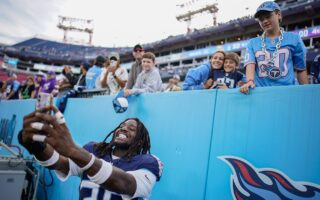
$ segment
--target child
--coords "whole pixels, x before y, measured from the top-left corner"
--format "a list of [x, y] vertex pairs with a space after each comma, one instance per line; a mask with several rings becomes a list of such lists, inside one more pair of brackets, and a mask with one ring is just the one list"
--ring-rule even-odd
[[256, 84], [258, 87], [287, 85], [295, 85], [295, 75], [294, 70], [297, 70], [297, 78], [300, 84], [307, 84], [308, 80], [306, 68], [306, 49], [299, 35], [292, 33], [284, 32], [280, 25], [282, 17], [279, 5], [272, 1], [268, 1], [261, 4], [258, 8], [254, 16], [256, 18], [264, 32], [261, 36], [251, 39], [248, 44], [247, 49], [247, 54], [245, 63], [246, 69], [246, 74], [247, 82], [244, 86], [240, 88], [240, 92], [247, 94], [250, 88], [254, 88]]
[[133, 88], [131, 89], [125, 89], [124, 94], [125, 97], [132, 95], [148, 92], [154, 92], [161, 91], [162, 82], [159, 71], [158, 70], [155, 66], [155, 56], [152, 52], [147, 52], [143, 54], [142, 59], [142, 63], [143, 71], [138, 75], [137, 80]]
[[226, 54], [224, 63], [223, 70], [216, 70], [211, 72], [208, 79], [212, 78], [211, 79], [215, 82], [214, 83], [211, 87], [211, 89], [216, 88], [221, 89], [236, 88], [237, 86], [241, 86], [242, 82], [243, 74], [242, 74], [235, 69], [239, 66], [239, 56], [235, 53], [231, 52]]

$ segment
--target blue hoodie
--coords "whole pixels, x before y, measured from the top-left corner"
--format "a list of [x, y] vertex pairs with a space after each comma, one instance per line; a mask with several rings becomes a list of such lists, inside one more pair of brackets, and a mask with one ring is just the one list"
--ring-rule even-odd
[[199, 90], [204, 89], [204, 85], [208, 78], [209, 74], [211, 70], [211, 66], [210, 62], [206, 62], [195, 68], [190, 69], [187, 74], [184, 82], [182, 86], [183, 88], [183, 90]]

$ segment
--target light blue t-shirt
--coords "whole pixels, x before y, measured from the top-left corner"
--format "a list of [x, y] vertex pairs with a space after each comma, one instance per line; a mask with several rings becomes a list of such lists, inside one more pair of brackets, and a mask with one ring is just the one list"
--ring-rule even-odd
[[[262, 51], [261, 42], [261, 37], [257, 37], [250, 40], [247, 46], [247, 54], [245, 60], [245, 66], [251, 63], [255, 64], [255, 82], [256, 86], [264, 87], [265, 86], [293, 85], [295, 84], [295, 76], [294, 69], [302, 71], [306, 69], [306, 49], [304, 44], [299, 35], [294, 33], [284, 32], [283, 35], [283, 39], [279, 50], [278, 55], [275, 60], [274, 67], [276, 67], [272, 69], [266, 60], [264, 52]], [[266, 37], [265, 41], [266, 45], [267, 54], [269, 54], [269, 58], [273, 56], [273, 52], [275, 51], [279, 38], [277, 38], [272, 42], [270, 38]], [[280, 68], [281, 75], [277, 73]], [[277, 79], [277, 74], [280, 76]]]
[[103, 70], [99, 67], [95, 65], [89, 69], [86, 74], [86, 89], [92, 89], [96, 88], [96, 83], [97, 79], [100, 75], [102, 71]]

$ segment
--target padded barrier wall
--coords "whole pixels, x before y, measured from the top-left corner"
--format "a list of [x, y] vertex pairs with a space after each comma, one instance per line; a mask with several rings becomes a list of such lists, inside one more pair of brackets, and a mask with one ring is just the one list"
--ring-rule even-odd
[[[239, 180], [249, 180], [249, 183], [260, 183], [260, 192], [263, 184], [254, 178], [263, 176], [254, 172], [260, 173], [260, 168], [269, 168], [269, 172], [278, 172], [286, 177], [295, 186], [301, 182], [307, 182], [319, 188], [320, 180], [320, 87], [315, 85], [307, 86], [298, 86], [267, 88], [256, 88], [247, 96], [239, 93], [237, 89], [221, 91], [191, 91], [153, 94], [145, 94], [133, 98], [128, 110], [122, 114], [116, 114], [113, 109], [110, 96], [100, 96], [89, 99], [70, 99], [65, 114], [66, 119], [75, 141], [80, 145], [93, 141], [103, 140], [106, 134], [128, 117], [138, 117], [144, 122], [150, 133], [152, 145], [152, 153], [159, 157], [164, 163], [164, 171], [160, 182], [156, 184], [151, 197], [152, 200], [171, 200], [232, 199], [233, 194], [232, 181], [231, 176], [238, 171], [233, 169], [224, 159], [231, 158], [240, 160], [252, 167], [253, 171], [252, 179], [233, 178], [238, 186], [240, 185]], [[34, 109], [35, 100], [19, 101], [0, 101], [0, 118], [11, 118], [13, 114], [17, 114], [17, 122], [15, 134], [21, 129], [23, 116]], [[66, 199], [78, 199], [78, 192], [79, 178], [72, 178], [66, 182], [61, 182], [55, 178], [53, 186], [47, 189], [49, 198], [55, 200]], [[39, 188], [39, 199], [44, 199], [42, 189]], [[243, 194], [249, 194], [242, 187], [238, 187]], [[15, 136], [12, 143], [17, 144], [17, 140]], [[248, 169], [241, 172], [252, 172]], [[2, 149], [0, 153], [4, 154]]]

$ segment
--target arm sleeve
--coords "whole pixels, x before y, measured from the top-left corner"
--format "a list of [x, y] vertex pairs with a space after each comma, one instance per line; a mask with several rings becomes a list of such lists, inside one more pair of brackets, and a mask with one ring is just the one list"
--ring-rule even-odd
[[208, 70], [205, 69], [205, 66], [199, 66], [198, 68], [190, 69], [187, 74], [184, 82], [182, 86], [183, 88], [183, 90], [200, 90], [204, 88], [204, 84], [203, 81], [206, 81], [208, 77], [206, 77], [205, 78], [204, 70], [206, 70], [208, 74], [206, 75], [208, 76], [209, 73]]
[[82, 171], [80, 167], [70, 159], [68, 159], [69, 163], [69, 170], [68, 174], [64, 174], [64, 173], [58, 170], [54, 170], [59, 180], [63, 181], [63, 182], [67, 180], [70, 176], [78, 176], [80, 177], [82, 173]]
[[249, 64], [256, 64], [256, 60], [255, 55], [253, 48], [253, 40], [250, 40], [247, 45], [245, 57], [244, 61], [244, 65], [245, 67]]
[[[68, 174], [65, 174], [58, 170], [54, 170], [57, 176], [61, 181], [65, 181], [71, 176], [81, 176], [83, 172], [79, 166], [70, 159], [68, 159], [69, 163], [69, 170]], [[83, 150], [84, 149], [91, 153], [94, 151], [94, 145], [97, 143], [93, 142], [90, 142], [83, 146]]]
[[298, 42], [297, 43], [295, 50], [294, 48], [293, 57], [293, 65], [295, 69], [300, 70], [305, 70], [306, 68], [306, 48], [302, 40], [298, 34], [296, 37]]
[[156, 176], [148, 170], [146, 169], [138, 169], [140, 170], [132, 171], [128, 171], [126, 172], [132, 175], [133, 175], [136, 181], [137, 188], [133, 196], [125, 195], [121, 195], [124, 200], [127, 200], [139, 197], [148, 199], [150, 196], [152, 190], [156, 182]]

